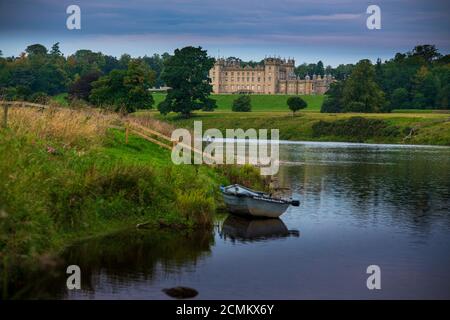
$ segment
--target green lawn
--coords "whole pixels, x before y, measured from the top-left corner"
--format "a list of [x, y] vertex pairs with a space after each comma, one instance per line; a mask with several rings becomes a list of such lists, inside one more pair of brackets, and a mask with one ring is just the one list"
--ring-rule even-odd
[[[287, 104], [287, 99], [292, 95], [251, 95], [252, 105], [252, 111], [289, 111]], [[227, 94], [218, 94], [210, 96], [217, 101], [218, 108], [215, 111], [231, 111], [233, 100], [237, 98], [239, 95]], [[319, 111], [324, 99], [324, 95], [300, 95], [307, 102], [308, 106], [305, 110], [310, 111]], [[155, 101], [155, 107], [165, 98], [165, 93], [154, 93], [153, 97]]]

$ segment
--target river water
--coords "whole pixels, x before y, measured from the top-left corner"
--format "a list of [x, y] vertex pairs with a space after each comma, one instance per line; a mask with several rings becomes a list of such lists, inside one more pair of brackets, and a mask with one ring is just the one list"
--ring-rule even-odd
[[[170, 299], [161, 289], [179, 286], [191, 287], [197, 290], [199, 299], [351, 299], [450, 298], [450, 148], [334, 143], [286, 143], [279, 146], [282, 163], [278, 177], [280, 185], [291, 189], [285, 194], [301, 201], [300, 207], [290, 207], [280, 220], [248, 220], [224, 214], [217, 216], [212, 230], [198, 230], [194, 232], [133, 230], [87, 241], [71, 248], [62, 254], [63, 265], [74, 264], [81, 266], [82, 290], [66, 290], [66, 274], [42, 279], [34, 293], [35, 297], [70, 299]], [[366, 281], [369, 276], [366, 272], [368, 265], [378, 265], [381, 271], [381, 290], [367, 290]]]

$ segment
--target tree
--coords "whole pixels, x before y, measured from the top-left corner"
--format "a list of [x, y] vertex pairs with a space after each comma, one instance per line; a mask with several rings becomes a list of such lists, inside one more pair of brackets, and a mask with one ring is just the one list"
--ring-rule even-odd
[[343, 112], [342, 99], [343, 89], [344, 85], [344, 81], [340, 81], [338, 82], [332, 83], [329, 90], [327, 91], [326, 96], [321, 108], [321, 112], [324, 113], [338, 113]]
[[100, 77], [98, 80], [92, 83], [92, 88], [89, 100], [96, 105], [104, 107], [112, 106], [115, 111], [128, 112], [128, 113], [136, 111], [138, 109], [150, 109], [154, 102], [153, 98], [148, 88], [153, 86], [155, 79], [155, 74], [146, 64], [139, 61], [131, 60], [127, 70], [113, 70], [108, 75]]
[[339, 66], [334, 69], [333, 69], [331, 74], [338, 80], [344, 80], [350, 75], [353, 70], [355, 66], [356, 65], [350, 64], [345, 64], [347, 65], [341, 64]]
[[47, 48], [44, 46], [40, 44], [32, 44], [34, 45], [30, 45], [26, 48], [25, 52], [30, 55], [46, 55], [47, 53]]
[[414, 48], [409, 54], [411, 56], [417, 56], [423, 58], [427, 63], [431, 63], [432, 61], [441, 57], [443, 56], [438, 52], [438, 51], [435, 46], [436, 45], [429, 45], [425, 44], [427, 45], [419, 45]]
[[92, 83], [98, 80], [101, 75], [101, 73], [97, 71], [93, 71], [89, 73], [77, 78], [69, 87], [69, 95], [71, 99], [79, 99], [88, 100], [92, 89]]
[[316, 64], [315, 74], [319, 75], [324, 76], [325, 71], [324, 69], [324, 65], [322, 61], [318, 61], [317, 66]]
[[189, 117], [193, 111], [197, 110], [212, 111], [216, 106], [215, 100], [208, 98], [212, 92], [212, 88], [208, 74], [209, 70], [214, 66], [214, 59], [207, 56], [207, 52], [200, 47], [197, 48], [189, 46], [181, 49], [176, 49], [173, 56], [164, 61], [164, 68], [161, 77], [165, 84], [170, 87], [164, 101], [159, 104], [158, 109], [164, 115], [172, 111], [179, 113], [184, 117]]
[[342, 100], [345, 112], [378, 112], [389, 111], [386, 107], [386, 102], [384, 93], [375, 81], [375, 73], [374, 68], [370, 60], [365, 59], [358, 62], [348, 79], [345, 82]]
[[251, 110], [251, 99], [249, 95], [241, 95], [233, 101], [232, 110], [232, 111], [239, 112], [250, 112]]
[[293, 113], [293, 117], [295, 113], [295, 112], [299, 110], [303, 109], [307, 107], [307, 103], [302, 98], [298, 96], [293, 96], [295, 97], [289, 97], [287, 101], [287, 104], [289, 108]]
[[410, 104], [409, 96], [408, 91], [404, 88], [396, 88], [393, 92], [390, 99], [391, 109], [406, 109], [411, 107]]
[[62, 54], [59, 47], [59, 42], [56, 42], [52, 47], [50, 53], [50, 55], [55, 56], [62, 56]]
[[163, 54], [164, 55], [155, 54], [151, 57], [145, 56], [142, 58], [156, 74], [156, 81], [155, 86], [158, 88], [164, 85], [164, 81], [161, 79], [161, 75], [164, 65], [164, 60], [167, 59], [167, 53]]

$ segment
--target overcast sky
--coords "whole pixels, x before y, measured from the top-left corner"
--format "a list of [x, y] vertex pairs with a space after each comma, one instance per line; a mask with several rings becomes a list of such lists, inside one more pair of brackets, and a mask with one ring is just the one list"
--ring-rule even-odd
[[[363, 58], [390, 58], [397, 52], [406, 52], [418, 44], [435, 44], [442, 53], [450, 53], [450, 37], [449, 0], [265, 0], [127, 0], [72, 1], [60, 0], [10, 1], [0, 0], [0, 48], [5, 56], [18, 55], [30, 44], [41, 43], [49, 47], [58, 41], [64, 54], [70, 54], [82, 48], [119, 56], [123, 53], [129, 53], [133, 56], [167, 52], [172, 53], [174, 49], [188, 45], [203, 46], [213, 56], [236, 56], [246, 60], [259, 60], [268, 55], [296, 58], [297, 63], [323, 61], [327, 64], [351, 63]], [[371, 3], [381, 7], [382, 30], [368, 30], [366, 26], [366, 9]], [[71, 3], [81, 7], [81, 30], [67, 30], [66, 25], [66, 9]]]

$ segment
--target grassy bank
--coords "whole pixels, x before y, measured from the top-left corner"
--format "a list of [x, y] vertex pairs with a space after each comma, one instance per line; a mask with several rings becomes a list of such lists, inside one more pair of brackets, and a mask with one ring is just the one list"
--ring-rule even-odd
[[280, 132], [280, 138], [284, 140], [309, 141], [334, 141], [380, 143], [398, 143], [444, 145], [450, 145], [450, 115], [443, 113], [400, 113], [378, 114], [358, 114], [354, 113], [338, 114], [331, 114], [315, 112], [302, 112], [293, 117], [289, 112], [253, 112], [249, 113], [223, 112], [214, 111], [209, 113], [203, 112], [196, 113], [191, 119], [183, 119], [173, 114], [164, 117], [156, 113], [138, 113], [142, 117], [155, 117], [178, 127], [192, 128], [194, 120], [202, 120], [204, 129], [217, 128], [223, 131], [228, 128], [241, 128], [245, 129], [254, 128], [278, 128]]
[[181, 166], [171, 165], [170, 152], [131, 134], [127, 145], [123, 132], [108, 128], [121, 122], [117, 115], [105, 114], [95, 110], [78, 110], [60, 109], [39, 111], [31, 109], [10, 108], [9, 129], [0, 129], [0, 257], [35, 257], [47, 252], [54, 252], [79, 239], [131, 226], [145, 221], [155, 226], [168, 226], [180, 228], [211, 224], [213, 214], [220, 202], [218, 187], [221, 183], [235, 182], [262, 183], [255, 169], [246, 167], [235, 167], [213, 168], [187, 165]]
[[[252, 107], [252, 111], [289, 111], [287, 104], [287, 99], [292, 95], [265, 95], [251, 94]], [[231, 111], [233, 101], [238, 97], [238, 95], [232, 94], [215, 94], [210, 97], [216, 101], [217, 107], [216, 111], [220, 111], [222, 112]], [[324, 95], [300, 95], [308, 104], [306, 111], [319, 111], [322, 105], [324, 99]], [[166, 98], [164, 93], [154, 93], [153, 97], [155, 101], [155, 106]]]

